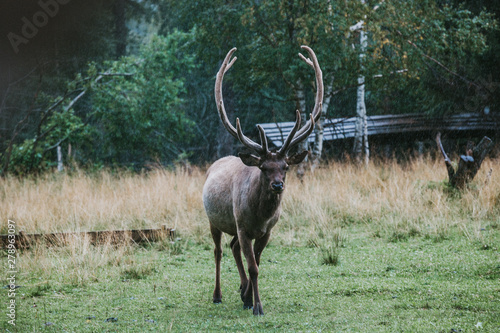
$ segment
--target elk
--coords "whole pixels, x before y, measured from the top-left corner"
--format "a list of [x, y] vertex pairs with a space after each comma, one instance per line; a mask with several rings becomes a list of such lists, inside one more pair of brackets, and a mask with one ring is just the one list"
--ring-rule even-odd
[[[216, 76], [215, 89], [215, 98], [220, 118], [227, 131], [254, 153], [239, 153], [239, 157], [230, 156], [219, 159], [208, 169], [203, 191], [203, 201], [205, 210], [209, 220], [211, 233], [215, 244], [214, 252], [216, 267], [215, 289], [213, 295], [213, 303], [221, 303], [222, 297], [220, 283], [220, 266], [222, 254], [221, 239], [223, 232], [233, 236], [230, 245], [240, 277], [240, 293], [245, 309], [253, 309], [253, 315], [264, 315], [258, 287], [259, 266], [261, 255], [269, 240], [272, 229], [277, 222], [281, 212], [281, 201], [285, 187], [284, 182], [289, 165], [298, 164], [306, 157], [307, 151], [289, 155], [289, 151], [300, 142], [308, 138], [320, 116], [323, 97], [323, 86], [322, 73], [315, 54], [312, 49], [306, 46], [300, 46], [309, 53], [310, 59], [298, 54], [315, 72], [316, 88], [315, 105], [305, 125], [301, 128], [300, 112], [296, 110], [296, 119], [295, 124], [281, 148], [273, 151], [269, 149], [264, 129], [258, 124], [261, 144], [256, 143], [243, 134], [239, 118], [236, 119], [236, 128], [229, 122], [225, 109], [222, 94], [222, 83], [224, 75], [238, 58], [231, 58], [237, 48], [231, 49], [227, 54]], [[241, 251], [246, 259], [249, 279], [243, 265]]]

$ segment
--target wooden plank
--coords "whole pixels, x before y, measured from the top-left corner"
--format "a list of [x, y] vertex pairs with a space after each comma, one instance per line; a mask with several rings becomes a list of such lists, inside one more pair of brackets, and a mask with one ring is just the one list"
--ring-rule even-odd
[[[104, 231], [75, 232], [40, 234], [27, 234], [21, 231], [15, 237], [15, 243], [16, 249], [25, 248], [29, 248], [34, 245], [43, 243], [48, 246], [63, 246], [69, 244], [77, 239], [87, 239], [90, 244], [109, 244], [113, 245], [133, 242], [135, 243], [150, 242], [154, 242], [169, 238], [174, 240], [175, 234], [175, 229], [167, 228], [165, 224], [159, 229], [120, 230]], [[9, 243], [9, 235], [0, 235], [0, 244], [4, 249]]]

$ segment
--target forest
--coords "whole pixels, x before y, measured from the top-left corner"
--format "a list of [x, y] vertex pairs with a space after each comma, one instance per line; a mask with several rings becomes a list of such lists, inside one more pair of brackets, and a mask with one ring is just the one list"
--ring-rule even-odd
[[[0, 14], [0, 174], [26, 175], [54, 169], [60, 159], [66, 168], [80, 167], [93, 170], [105, 167], [138, 170], [181, 163], [202, 164], [236, 152], [239, 148], [220, 123], [213, 95], [215, 75], [228, 50], [236, 46], [238, 61], [225, 78], [224, 98], [232, 123], [239, 116], [244, 132], [253, 137], [259, 137], [254, 124], [293, 121], [296, 109], [306, 118], [314, 103], [314, 76], [297, 55], [302, 44], [314, 48], [322, 68], [325, 90], [322, 119], [415, 113], [435, 117], [471, 112], [496, 114], [499, 108], [500, 54], [499, 2], [492, 0], [335, 1], [331, 0], [208, 1], [134, 0], [58, 0], [20, 1], [8, 0], [3, 2]], [[345, 155], [359, 158], [367, 152], [361, 149], [362, 135], [355, 140], [330, 149], [345, 150]], [[359, 88], [364, 90], [364, 104], [360, 109]], [[319, 160], [322, 151], [313, 152]]]

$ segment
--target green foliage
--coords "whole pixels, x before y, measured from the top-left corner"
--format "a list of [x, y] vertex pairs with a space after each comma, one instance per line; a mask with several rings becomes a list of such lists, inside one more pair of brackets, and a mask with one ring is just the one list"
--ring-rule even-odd
[[[36, 130], [20, 143], [12, 143], [6, 154], [0, 156], [3, 165], [7, 165], [6, 172], [21, 174], [46, 170], [56, 165], [55, 148], [64, 142], [71, 144], [76, 153], [75, 158], [82, 163], [129, 166], [141, 168], [149, 162], [170, 163], [183, 153], [190, 144], [193, 122], [187, 116], [183, 107], [184, 85], [185, 76], [194, 68], [194, 58], [189, 52], [189, 46], [192, 42], [193, 34], [175, 31], [167, 37], [154, 36], [149, 43], [143, 46], [137, 56], [124, 57], [119, 60], [106, 62], [100, 65], [91, 63], [84, 74], [77, 74], [73, 80], [67, 82], [64, 94], [54, 97], [42, 92], [35, 102], [43, 110]], [[106, 68], [101, 73], [100, 67]]]
[[185, 52], [186, 45], [191, 42], [191, 34], [175, 32], [167, 37], [155, 36], [149, 44], [144, 46], [137, 57], [125, 57], [119, 60], [105, 64], [109, 73], [130, 74], [114, 77], [105, 84], [100, 84], [93, 89], [92, 100], [93, 109], [92, 126], [93, 137], [90, 143], [96, 148], [93, 153], [95, 159], [101, 159], [107, 163], [124, 165], [143, 166], [146, 162], [156, 160], [167, 163], [182, 153], [182, 147], [189, 143], [193, 122], [187, 118], [181, 104], [184, 91], [183, 76], [193, 68], [193, 58]]
[[[38, 42], [51, 46], [44, 48], [39, 60], [50, 59], [50, 63], [34, 70], [32, 75], [9, 86], [2, 102], [2, 116], [7, 124], [0, 134], [0, 159], [2, 172], [23, 174], [53, 168], [56, 159], [54, 145], [60, 142], [67, 157], [67, 143], [73, 146], [71, 159], [89, 167], [107, 165], [141, 168], [150, 163], [169, 164], [186, 156], [198, 162], [214, 159], [220, 124], [213, 97], [214, 75], [227, 51], [236, 45], [238, 60], [226, 75], [224, 96], [233, 122], [232, 109], [239, 116], [245, 133], [256, 136], [255, 123], [293, 120], [296, 105], [295, 94], [299, 84], [305, 86], [307, 110], [311, 109], [315, 89], [313, 73], [296, 55], [304, 43], [315, 50], [323, 71], [325, 87], [333, 83], [329, 117], [346, 117], [355, 115], [357, 79], [362, 73], [365, 77], [368, 115], [417, 112], [435, 115], [479, 111], [488, 106], [493, 110], [500, 108], [499, 81], [500, 30], [497, 23], [500, 7], [497, 1], [458, 0], [366, 1], [285, 1], [279, 0], [242, 2], [212, 1], [181, 2], [172, 0], [123, 2], [124, 12], [116, 11], [119, 2], [92, 1], [92, 7], [74, 3], [63, 8], [81, 14], [84, 19], [71, 22], [75, 15], [57, 15], [63, 29], [42, 29], [49, 37], [32, 39], [25, 49], [29, 53], [38, 48]], [[127, 42], [127, 35], [118, 32], [127, 20], [143, 25], [141, 32], [150, 31], [143, 38], [147, 43], [141, 46], [131, 28], [127, 47], [131, 56], [115, 59], [121, 46]], [[360, 67], [359, 30], [349, 29], [361, 21], [369, 39]]]
[[[476, 82], [477, 68], [481, 66], [479, 59], [489, 48], [488, 34], [499, 29], [492, 13], [480, 10], [473, 12], [462, 5], [444, 4], [435, 0], [367, 2], [365, 6], [359, 1], [342, 2], [273, 0], [260, 2], [231, 3], [223, 2], [196, 2], [196, 8], [170, 1], [165, 1], [169, 10], [177, 14], [168, 22], [168, 26], [197, 27], [196, 39], [198, 47], [197, 61], [204, 64], [210, 75], [205, 78], [213, 84], [212, 76], [225, 53], [233, 46], [238, 46], [238, 61], [228, 73], [225, 83], [233, 89], [229, 99], [235, 99], [239, 111], [248, 110], [241, 121], [248, 132], [258, 122], [291, 120], [295, 108], [294, 91], [299, 78], [306, 84], [308, 109], [313, 102], [314, 91], [312, 74], [296, 55], [302, 44], [310, 45], [317, 54], [323, 70], [325, 85], [333, 81], [333, 92], [337, 91], [331, 103], [332, 117], [353, 116], [355, 112], [355, 97], [358, 75], [364, 74], [367, 82], [367, 105], [369, 114], [387, 114], [417, 112], [436, 114], [471, 111], [471, 103], [475, 112], [491, 100], [482, 96], [480, 101], [470, 100], [477, 95]], [[362, 27], [368, 32], [369, 44], [364, 56], [364, 69], [362, 73], [360, 67], [359, 31], [351, 31], [350, 27], [361, 21], [365, 22]], [[482, 87], [480, 96], [493, 94]], [[210, 128], [218, 125], [215, 114]]]
[[40, 134], [32, 139], [27, 139], [23, 142], [19, 144], [13, 144], [12, 149], [11, 161], [7, 171], [19, 175], [24, 175], [34, 171], [38, 172], [43, 171], [55, 166], [57, 163], [55, 156], [55, 148], [60, 145], [63, 141], [68, 140], [71, 142], [78, 142], [85, 134], [85, 127], [80, 117], [76, 116], [73, 109], [63, 109], [62, 111], [52, 113], [47, 117], [47, 121], [42, 124]]

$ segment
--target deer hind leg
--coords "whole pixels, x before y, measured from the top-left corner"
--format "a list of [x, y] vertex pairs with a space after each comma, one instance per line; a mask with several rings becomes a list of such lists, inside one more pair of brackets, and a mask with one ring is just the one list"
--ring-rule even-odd
[[222, 297], [220, 282], [220, 267], [222, 255], [222, 249], [221, 244], [222, 232], [211, 224], [210, 223], [212, 237], [214, 241], [215, 245], [214, 252], [216, 268], [216, 272], [215, 287], [213, 295], [213, 303], [217, 304], [221, 303]]
[[244, 309], [248, 309], [252, 308], [253, 304], [253, 299], [251, 290], [250, 288], [250, 293], [246, 293], [251, 297], [243, 297], [249, 287], [251, 288], [251, 284], [250, 284], [243, 265], [241, 254], [241, 248], [238, 240], [238, 236], [234, 236], [230, 244], [231, 249], [236, 262], [237, 267], [240, 277], [240, 292], [241, 298], [244, 303]]
[[250, 279], [250, 283], [248, 283], [248, 286], [243, 294], [243, 298], [245, 303], [252, 298], [253, 293], [253, 315], [264, 315], [262, 305], [260, 299], [258, 288], [258, 275], [259, 271], [257, 263], [255, 258], [254, 251], [252, 245], [252, 241], [243, 231], [238, 231], [238, 237], [241, 248], [246, 260]]

